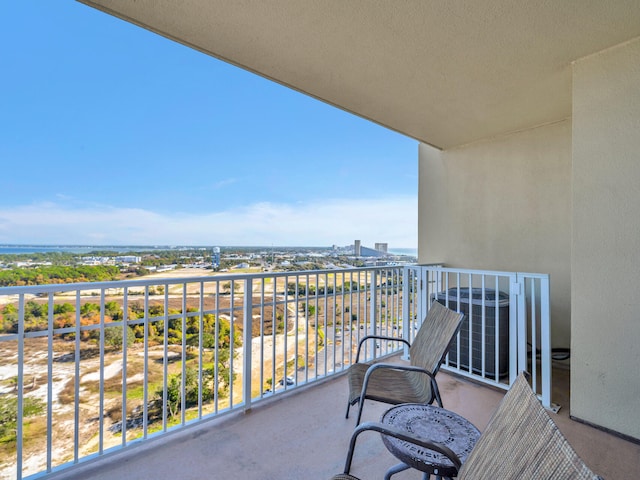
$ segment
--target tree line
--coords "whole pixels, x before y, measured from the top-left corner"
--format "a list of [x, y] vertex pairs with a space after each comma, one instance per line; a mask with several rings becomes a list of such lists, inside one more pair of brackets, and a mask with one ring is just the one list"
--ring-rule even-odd
[[[147, 339], [153, 343], [163, 343], [166, 327], [169, 344], [182, 344], [182, 317], [171, 318], [164, 322], [164, 307], [161, 303], [148, 306], [148, 319], [159, 318], [147, 322]], [[202, 320], [202, 334], [203, 348], [223, 347], [228, 348], [232, 341], [234, 346], [239, 346], [241, 341], [241, 332], [236, 328], [232, 335], [230, 321], [224, 318], [217, 318], [212, 314], [204, 314]], [[124, 320], [124, 312], [122, 306], [116, 301], [105, 302], [104, 312], [105, 332], [105, 344], [118, 347], [122, 344], [122, 326], [109, 327], [109, 323]], [[48, 304], [30, 300], [25, 303], [24, 316], [24, 332], [48, 330]], [[76, 307], [70, 303], [55, 303], [53, 313], [53, 329], [76, 327]], [[19, 324], [18, 308], [13, 304], [7, 304], [0, 311], [0, 334], [18, 333]], [[100, 323], [102, 313], [99, 304], [88, 302], [80, 306], [80, 326], [96, 325]], [[200, 315], [186, 317], [186, 342], [189, 347], [198, 347], [200, 339]], [[141, 323], [128, 325], [127, 343], [143, 342], [145, 337], [145, 325]], [[127, 320], [132, 321], [145, 317], [144, 307], [137, 303], [130, 303], [127, 312]], [[81, 340], [98, 342], [100, 338], [100, 329], [80, 330]], [[61, 334], [61, 338], [70, 340], [75, 339], [75, 331]], [[182, 314], [181, 310], [169, 309], [168, 315], [174, 316]], [[188, 308], [187, 313], [197, 312], [195, 308]], [[218, 342], [215, 336], [216, 326], [218, 333]], [[118, 334], [121, 340], [117, 341]]]
[[0, 270], [0, 287], [13, 286], [21, 286], [51, 284], [75, 283], [82, 282], [96, 282], [118, 280], [120, 276], [120, 271], [118, 267], [105, 265], [97, 266], [79, 265], [75, 266], [55, 265], [30, 268], [17, 268], [6, 270]]

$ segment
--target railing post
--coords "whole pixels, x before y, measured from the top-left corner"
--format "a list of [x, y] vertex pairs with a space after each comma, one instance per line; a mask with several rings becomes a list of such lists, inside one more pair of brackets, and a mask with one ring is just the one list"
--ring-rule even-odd
[[24, 294], [20, 294], [18, 306], [18, 357], [17, 400], [17, 405], [16, 452], [16, 476], [17, 480], [22, 479], [23, 461], [23, 412], [24, 390], [24, 344], [25, 338], [24, 334], [25, 308], [25, 301]]
[[509, 337], [509, 358], [510, 362], [509, 371], [509, 386], [513, 383], [521, 370], [526, 368], [527, 361], [526, 354], [526, 304], [523, 290], [523, 286], [519, 281], [517, 275], [510, 276], [510, 280]]
[[[252, 386], [252, 312], [252, 280], [250, 277], [245, 279], [244, 286], [244, 315], [243, 338], [243, 396], [244, 410], [249, 411], [251, 407], [251, 402], [252, 394], [251, 390]], [[275, 387], [275, 378], [274, 385]]]
[[[441, 265], [425, 265], [420, 267], [420, 271], [418, 288], [419, 308], [417, 312], [417, 320], [419, 320], [421, 325], [423, 320], [426, 318], [430, 307], [430, 293], [435, 293], [439, 292], [444, 288], [442, 285], [442, 271], [437, 270]], [[434, 289], [430, 288], [432, 283], [435, 283]], [[415, 330], [411, 332], [414, 336], [417, 331]], [[435, 276], [436, 280], [431, 280]]]
[[541, 349], [542, 353], [541, 357], [542, 379], [542, 403], [545, 408], [552, 409], [551, 400], [551, 379], [552, 375], [551, 368], [551, 340], [550, 317], [550, 290], [549, 277], [547, 274], [540, 282], [541, 286], [540, 290], [541, 304], [540, 302], [541, 334]]
[[[372, 270], [371, 275], [370, 302], [370, 335], [377, 335], [377, 318], [378, 314], [377, 295], [377, 270]], [[376, 345], [380, 342], [376, 341], [374, 343], [372, 358], [377, 358], [377, 350]]]
[[[419, 289], [419, 300], [420, 309], [418, 313], [418, 317], [416, 320], [420, 322], [420, 327], [423, 321], [426, 317], [428, 313], [429, 307], [429, 287], [430, 267], [422, 267], [420, 272]], [[413, 336], [418, 332], [415, 328], [412, 332]]]
[[[403, 271], [402, 294], [403, 303], [402, 307], [403, 311], [402, 316], [403, 319], [402, 324], [402, 338], [408, 341], [411, 341], [410, 335], [411, 333], [411, 308], [410, 310], [411, 299], [414, 295], [414, 279], [418, 270], [414, 270], [414, 275], [411, 277], [409, 267], [404, 266]], [[409, 356], [408, 346], [404, 345], [403, 352], [403, 359], [408, 360]]]

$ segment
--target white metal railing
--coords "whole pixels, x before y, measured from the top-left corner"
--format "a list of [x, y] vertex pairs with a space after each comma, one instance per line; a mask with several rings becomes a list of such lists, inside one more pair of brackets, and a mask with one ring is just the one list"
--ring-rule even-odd
[[[445, 268], [440, 265], [423, 266], [407, 267], [405, 289], [419, 292], [418, 307], [414, 321], [422, 320], [432, 302], [437, 301], [454, 310], [464, 312], [467, 316], [457, 337], [449, 352], [443, 368], [507, 390], [521, 370], [530, 371], [532, 387], [546, 408], [551, 408], [551, 361], [549, 283], [549, 276], [545, 274], [506, 272]], [[411, 322], [411, 316], [405, 315], [405, 322]]]
[[[357, 269], [153, 279], [113, 282], [47, 285], [0, 288], [0, 413], [3, 417], [0, 448], [0, 479], [45, 475], [163, 433], [239, 409], [247, 409], [263, 399], [344, 372], [352, 361], [359, 338], [372, 333], [394, 336], [410, 335], [407, 318], [419, 318], [418, 290], [405, 288], [412, 274], [401, 266]], [[366, 352], [367, 360], [399, 352], [399, 342], [382, 343]]]
[[[39, 476], [215, 416], [250, 407], [254, 403], [345, 371], [353, 360], [358, 341], [368, 333], [412, 339], [434, 300], [468, 315], [443, 368], [506, 389], [521, 369], [532, 372], [532, 385], [546, 407], [550, 407], [551, 366], [549, 316], [549, 279], [547, 275], [455, 269], [433, 266], [384, 267], [281, 273], [222, 275], [187, 278], [140, 279], [131, 281], [0, 288], [0, 413], [4, 422], [0, 435], [0, 478]], [[403, 351], [397, 342], [382, 342], [364, 351], [367, 360]]]

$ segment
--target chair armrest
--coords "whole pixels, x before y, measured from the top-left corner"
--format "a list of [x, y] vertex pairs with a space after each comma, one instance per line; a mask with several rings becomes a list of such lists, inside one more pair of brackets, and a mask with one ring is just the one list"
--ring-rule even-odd
[[354, 362], [358, 363], [361, 349], [362, 345], [368, 340], [375, 339], [391, 341], [396, 341], [404, 343], [410, 347], [410, 343], [404, 338], [393, 337], [374, 335], [367, 335], [361, 339], [358, 345], [356, 357]]
[[363, 403], [366, 396], [366, 390], [368, 386], [369, 379], [374, 371], [383, 368], [388, 368], [397, 370], [412, 371], [424, 374], [430, 377], [434, 398], [437, 402], [439, 407], [443, 407], [441, 398], [435, 376], [435, 374], [423, 368], [410, 365], [403, 365], [382, 363], [378, 363], [372, 365], [368, 368], [363, 381], [362, 392], [359, 400]]
[[394, 437], [437, 452], [447, 457], [453, 464], [458, 471], [462, 464], [460, 458], [450, 449], [446, 445], [426, 439], [417, 438], [390, 425], [386, 425], [379, 422], [365, 422], [356, 427], [351, 437], [344, 473], [348, 474], [350, 470], [357, 437], [364, 431], [376, 431], [382, 434]]

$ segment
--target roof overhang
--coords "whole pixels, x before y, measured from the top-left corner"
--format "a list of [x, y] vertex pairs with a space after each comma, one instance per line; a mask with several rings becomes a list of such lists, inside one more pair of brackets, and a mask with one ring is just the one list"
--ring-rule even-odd
[[434, 146], [449, 148], [492, 136], [557, 121], [571, 115], [571, 62], [640, 36], [640, 1], [634, 0], [533, 1], [529, 0], [469, 1], [413, 0], [394, 1], [354, 0], [278, 0], [268, 1], [188, 0], [78, 0], [164, 36]]

